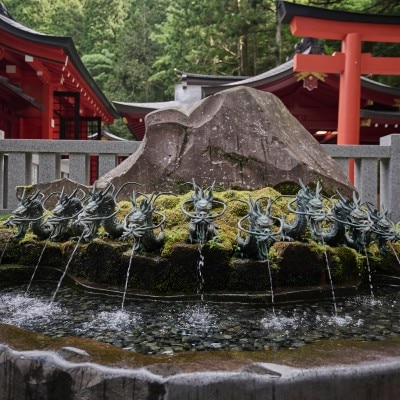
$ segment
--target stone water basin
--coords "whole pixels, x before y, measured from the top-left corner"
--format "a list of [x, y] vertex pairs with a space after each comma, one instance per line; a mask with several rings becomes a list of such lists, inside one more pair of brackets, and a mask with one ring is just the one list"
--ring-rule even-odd
[[[203, 302], [198, 300], [199, 296], [174, 297], [174, 301], [135, 297], [129, 292], [121, 311], [122, 292], [105, 293], [68, 282], [63, 283], [53, 304], [49, 306], [58, 281], [37, 279], [25, 294], [29, 279], [22, 279], [0, 289], [0, 342], [8, 345], [0, 345], [0, 383], [4, 384], [4, 398], [25, 399], [39, 391], [44, 399], [60, 398], [60, 389], [64, 398], [100, 399], [123, 398], [178, 400], [204, 399], [219, 400], [229, 398], [233, 400], [252, 399], [296, 400], [311, 398], [329, 400], [378, 398], [392, 400], [399, 393], [400, 359], [399, 294], [397, 285], [374, 286], [374, 297], [368, 288], [352, 296], [337, 296], [337, 315], [334, 315], [333, 298], [326, 297], [317, 301], [285, 302], [289, 297], [281, 293], [276, 297], [275, 314], [267, 297], [246, 294], [223, 297], [237, 300], [229, 302], [214, 301], [221, 295], [205, 294]], [[243, 302], [247, 297], [254, 302]]]
[[65, 337], [70, 336], [95, 339], [130, 351], [145, 354], [163, 354], [170, 355], [187, 351], [197, 352], [222, 350], [235, 352], [246, 351], [263, 351], [299, 348], [326, 339], [350, 339], [358, 341], [382, 341], [386, 339], [400, 338], [400, 292], [396, 286], [376, 287], [372, 297], [369, 290], [361, 291], [355, 296], [336, 299], [337, 311], [335, 315], [332, 299], [327, 298], [319, 301], [276, 304], [274, 308], [269, 305], [238, 302], [220, 302], [205, 300], [186, 300], [138, 299], [127, 296], [121, 310], [121, 293], [111, 292], [107, 294], [69, 284], [62, 285], [55, 302], [50, 306], [50, 301], [57, 285], [57, 281], [33, 282], [29, 293], [25, 293], [27, 285], [18, 285], [0, 289], [0, 323], [9, 324], [52, 337]]

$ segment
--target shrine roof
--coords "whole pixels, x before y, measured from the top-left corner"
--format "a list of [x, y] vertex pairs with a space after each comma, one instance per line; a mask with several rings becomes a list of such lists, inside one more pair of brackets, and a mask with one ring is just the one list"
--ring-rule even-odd
[[400, 121], [400, 111], [381, 111], [373, 110], [361, 109], [360, 112], [360, 117], [363, 118], [371, 118], [375, 120], [384, 119], [382, 120], [387, 120]]
[[[259, 75], [236, 82], [232, 82], [221, 85], [215, 85], [211, 84], [214, 83], [212, 79], [203, 87], [203, 93], [207, 96], [228, 88], [242, 85], [257, 88], [264, 87], [268, 87], [268, 85], [280, 80], [287, 80], [288, 85], [293, 84], [293, 77], [295, 73], [293, 70], [293, 61], [292, 59]], [[363, 76], [361, 78], [361, 87], [363, 88], [370, 89], [377, 92], [400, 97], [400, 88], [389, 86], [378, 82]]]
[[141, 115], [148, 113], [152, 111], [159, 110], [165, 108], [177, 107], [181, 107], [183, 103], [178, 101], [153, 102], [147, 102], [143, 103], [137, 102], [123, 102], [113, 101], [114, 104], [117, 110], [121, 113], [127, 112], [132, 113], [137, 113]]
[[379, 24], [392, 24], [396, 25], [400, 24], [400, 16], [367, 14], [336, 10], [331, 10], [323, 8], [309, 6], [286, 2], [288, 1], [277, 0], [277, 12], [278, 20], [282, 23], [290, 23], [295, 16], [319, 19], [348, 22]]
[[182, 71], [175, 69], [174, 71], [176, 75], [180, 76], [182, 81], [193, 85], [197, 84], [198, 85], [206, 85], [210, 83], [211, 80], [213, 84], [224, 84], [232, 82], [241, 81], [249, 77], [243, 76], [221, 75], [216, 75], [198, 74]]
[[119, 116], [112, 103], [108, 100], [84, 65], [76, 49], [72, 38], [68, 36], [53, 36], [38, 32], [23, 25], [10, 17], [0, 13], [0, 31], [3, 32], [0, 36], [0, 45], [7, 49], [38, 58], [42, 62], [52, 66], [51, 71], [54, 71], [54, 65], [72, 64], [83, 86], [88, 88], [103, 106], [105, 110], [111, 117], [115, 117]]
[[44, 106], [36, 102], [34, 98], [25, 93], [22, 89], [17, 86], [13, 85], [8, 78], [1, 76], [0, 77], [0, 85], [1, 85], [6, 89], [7, 89], [14, 94], [26, 102], [29, 103], [34, 107], [38, 109], [43, 110]]
[[207, 96], [230, 87], [243, 85], [257, 88], [257, 87], [283, 78], [293, 76], [293, 60], [290, 60], [284, 63], [261, 74], [251, 77], [247, 78], [243, 77], [240, 81], [232, 82], [220, 85], [215, 85], [213, 80], [211, 85], [211, 78], [208, 85], [206, 84], [204, 85], [203, 90], [204, 94]]

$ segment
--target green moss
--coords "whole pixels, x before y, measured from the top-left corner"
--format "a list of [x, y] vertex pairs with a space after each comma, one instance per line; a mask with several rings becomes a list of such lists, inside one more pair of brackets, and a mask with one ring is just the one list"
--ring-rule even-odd
[[276, 185], [274, 188], [276, 190], [282, 194], [285, 195], [295, 195], [298, 191], [300, 188], [300, 187], [299, 183], [294, 182], [290, 181], [285, 181], [287, 182], [282, 182]]
[[113, 367], [138, 368], [154, 364], [174, 364], [183, 372], [237, 370], [256, 362], [274, 363], [296, 367], [308, 368], [321, 366], [356, 363], [367, 360], [373, 354], [378, 357], [398, 356], [400, 352], [400, 343], [397, 339], [375, 342], [359, 342], [352, 340], [324, 340], [296, 349], [290, 349], [275, 351], [268, 350], [253, 352], [229, 352], [225, 351], [203, 352], [184, 352], [171, 355], [144, 355], [118, 348], [111, 345], [93, 340], [73, 337], [53, 338], [21, 329], [10, 325], [0, 324], [0, 342], [6, 343], [13, 348], [20, 351], [37, 350], [51, 350], [56, 351], [63, 347], [70, 346], [82, 349], [89, 353], [94, 363]]
[[[2, 223], [8, 219], [11, 215], [12, 214], [0, 214], [0, 223]], [[3, 227], [3, 224], [1, 224], [0, 227]]]
[[[226, 212], [215, 220], [219, 233], [217, 237], [207, 243], [203, 249], [207, 256], [205, 262], [206, 290], [244, 290], [269, 290], [266, 263], [248, 260], [238, 264], [232, 257], [237, 246], [238, 221], [249, 212], [249, 195], [260, 203], [265, 211], [268, 198], [273, 198], [272, 215], [284, 216], [286, 221], [294, 220], [295, 214], [288, 215], [287, 203], [294, 198], [290, 196], [282, 196], [274, 188], [263, 188], [258, 190], [248, 191], [236, 190], [214, 191], [214, 199], [227, 204]], [[187, 201], [185, 208], [192, 212], [191, 198], [193, 190], [181, 195], [160, 195], [156, 201], [157, 211], [166, 215], [165, 230], [165, 242], [161, 251], [153, 254], [145, 254], [137, 274], [133, 273], [129, 288], [161, 292], [182, 291], [188, 293], [197, 291], [197, 266], [199, 258], [198, 246], [186, 244], [189, 234], [189, 218], [182, 213], [182, 204]], [[327, 254], [335, 283], [345, 282], [349, 277], [357, 277], [365, 270], [365, 257], [346, 247], [331, 248], [309, 240], [309, 243], [291, 242], [278, 242], [269, 248], [269, 261], [273, 276], [274, 284], [278, 286], [290, 286], [317, 285], [326, 282], [326, 269], [325, 250]], [[84, 279], [104, 284], [120, 285], [126, 274], [128, 256], [121, 254], [133, 244], [97, 238], [87, 244], [81, 243], [70, 268], [71, 272]], [[33, 234], [28, 234], [23, 241], [11, 245], [6, 257], [12, 257], [12, 261], [35, 266], [45, 242], [39, 241]], [[75, 240], [61, 243], [49, 243], [42, 262], [49, 265], [65, 266], [76, 244]], [[393, 262], [393, 258], [383, 258], [375, 248], [370, 261], [374, 269], [388, 260], [388, 265]], [[131, 210], [131, 202], [119, 202], [120, 212], [117, 217], [121, 219]], [[213, 212], [219, 212], [222, 208], [216, 203]], [[146, 260], [156, 260], [146, 267]], [[139, 197], [138, 203], [144, 199]]]

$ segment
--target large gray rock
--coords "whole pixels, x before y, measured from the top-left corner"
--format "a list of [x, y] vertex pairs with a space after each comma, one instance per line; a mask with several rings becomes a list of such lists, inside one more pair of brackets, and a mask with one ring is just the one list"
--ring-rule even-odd
[[207, 186], [215, 180], [218, 186], [237, 189], [255, 189], [268, 186], [274, 186], [283, 182], [298, 182], [299, 178], [306, 184], [320, 182], [329, 193], [339, 189], [343, 194], [350, 195], [353, 189], [347, 178], [341, 169], [302, 125], [290, 113], [279, 99], [272, 94], [246, 87], [240, 87], [223, 91], [194, 104], [191, 108], [166, 109], [150, 113], [146, 119], [147, 132], [140, 148], [123, 163], [101, 178], [102, 181], [112, 181], [117, 187], [127, 181], [133, 181], [143, 184], [146, 190], [150, 191], [163, 189], [176, 190], [182, 182], [190, 182], [193, 177], [198, 185]]

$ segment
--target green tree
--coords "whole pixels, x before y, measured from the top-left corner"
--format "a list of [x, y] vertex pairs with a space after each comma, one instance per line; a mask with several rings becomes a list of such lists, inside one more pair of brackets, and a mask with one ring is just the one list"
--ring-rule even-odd
[[[153, 41], [151, 37], [154, 32], [154, 27], [158, 24], [162, 22], [165, 17], [164, 11], [170, 0], [134, 0], [131, 5], [128, 11], [128, 17], [122, 30], [116, 47], [116, 63], [114, 73], [111, 79], [107, 82], [106, 87], [107, 91], [114, 100], [139, 102], [158, 101], [165, 100], [164, 92], [165, 86], [162, 80], [155, 79], [151, 80], [150, 77], [154, 74], [153, 65], [156, 59], [164, 50], [160, 44]], [[170, 73], [172, 76], [172, 69]]]
[[34, 30], [44, 33], [51, 34], [52, 30], [52, 26], [53, 8], [51, 0], [7, 0], [9, 1], [4, 1], [4, 3], [12, 17], [17, 21]]
[[80, 49], [83, 54], [99, 54], [105, 49], [110, 48], [114, 48], [118, 40], [121, 31], [123, 27], [126, 16], [126, 1], [122, 0], [85, 0], [84, 5], [84, 16], [82, 38], [80, 45]]
[[111, 79], [115, 66], [115, 54], [111, 53], [108, 49], [104, 49], [98, 54], [88, 54], [82, 56], [82, 60], [87, 68], [90, 72], [93, 77], [100, 87], [105, 87], [107, 82]]
[[75, 45], [79, 51], [80, 49], [80, 45], [83, 39], [83, 31], [85, 12], [84, 1], [78, 0], [57, 0], [52, 2], [53, 8], [53, 13], [51, 31], [52, 35], [68, 36], [72, 37]]
[[169, 73], [175, 68], [196, 73], [231, 75], [254, 75], [264, 71], [269, 67], [276, 65], [278, 49], [275, 39], [275, 2], [271, 0], [221, 0], [217, 2], [211, 2], [207, 0], [177, 0], [167, 8], [167, 17], [163, 23], [158, 26], [159, 31], [153, 35], [154, 40], [162, 46], [163, 52], [157, 59], [154, 65], [157, 71], [152, 79], [164, 79], [171, 88], [173, 82]]

